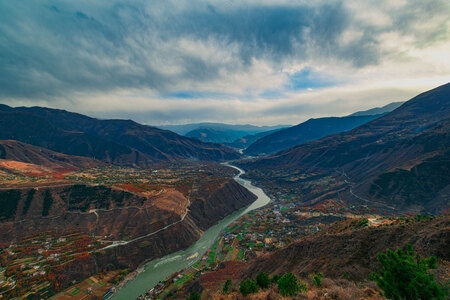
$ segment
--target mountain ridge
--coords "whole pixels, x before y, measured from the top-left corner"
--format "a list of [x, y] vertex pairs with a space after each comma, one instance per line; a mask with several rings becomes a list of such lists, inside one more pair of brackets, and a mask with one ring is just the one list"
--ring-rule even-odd
[[204, 122], [199, 123], [193, 123], [177, 125], [167, 125], [153, 126], [163, 129], [172, 131], [179, 134], [184, 135], [191, 131], [202, 128], [216, 128], [233, 130], [250, 133], [254, 134], [255, 133], [282, 128], [290, 126], [291, 125], [285, 125], [263, 126], [258, 126], [250, 124], [230, 124], [224, 123]]
[[377, 107], [363, 111], [359, 111], [351, 114], [348, 116], [358, 116], [369, 115], [384, 114], [392, 111], [400, 106], [405, 102], [403, 101], [399, 101], [397, 102], [392, 102], [381, 107]]
[[170, 162], [178, 159], [219, 160], [237, 159], [240, 155], [236, 151], [222, 145], [207, 143], [180, 136], [172, 132], [144, 125], [139, 124], [131, 120], [100, 120], [79, 114], [66, 111], [39, 107], [24, 107], [12, 108], [2, 104], [0, 108], [1, 119], [0, 124], [1, 131], [0, 139], [10, 139], [19, 140], [26, 143], [73, 155], [88, 156], [97, 158], [105, 162], [126, 165], [132, 165], [145, 167], [157, 162]]
[[[253, 160], [242, 161], [238, 164], [247, 171], [246, 176], [264, 184], [261, 180], [271, 174], [273, 181], [288, 188], [294, 188], [301, 194], [305, 194], [305, 201], [319, 201], [332, 197], [343, 198], [353, 204], [363, 200], [373, 204], [378, 202], [394, 207], [400, 211], [412, 209], [424, 213], [440, 213], [449, 205], [445, 197], [446, 191], [450, 182], [450, 166], [449, 162], [450, 148], [450, 83], [416, 96], [388, 114], [344, 133], [339, 133], [286, 150], [267, 157]], [[396, 193], [387, 197], [378, 192], [376, 185], [382, 183], [384, 188], [399, 185]], [[332, 180], [328, 185], [320, 184], [321, 191], [312, 193], [311, 186], [321, 178]], [[395, 176], [395, 170], [407, 168], [408, 174], [402, 176]], [[434, 185], [433, 180], [438, 178], [439, 185]], [[441, 199], [440, 205], [434, 202], [436, 198]], [[420, 200], [413, 195], [420, 195], [425, 198]]]
[[391, 111], [400, 106], [403, 102], [393, 102], [381, 107], [378, 107], [363, 111], [359, 111], [349, 115], [341, 117], [332, 117], [312, 118], [306, 121], [296, 125], [266, 134], [250, 143], [246, 144], [246, 148], [243, 152], [247, 155], [268, 155], [280, 151], [324, 137], [331, 134], [347, 131], [373, 120]]
[[249, 155], [265, 155], [270, 154], [293, 147], [297, 145], [303, 144], [309, 141], [315, 140], [331, 134], [350, 130], [360, 125], [380, 117], [382, 115], [365, 115], [363, 116], [327, 117], [308, 120], [295, 126], [280, 130], [265, 136], [257, 140], [244, 150], [244, 154]]

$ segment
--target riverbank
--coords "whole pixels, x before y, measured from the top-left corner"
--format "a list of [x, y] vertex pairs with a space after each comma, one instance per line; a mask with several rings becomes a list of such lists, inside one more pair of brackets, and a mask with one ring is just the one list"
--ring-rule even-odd
[[244, 171], [227, 163], [227, 166], [234, 168], [240, 172], [234, 178], [237, 182], [257, 196], [257, 199], [251, 205], [244, 209], [236, 212], [229, 216], [223, 219], [217, 224], [206, 230], [200, 239], [186, 250], [176, 252], [159, 259], [154, 260], [148, 263], [144, 267], [144, 271], [136, 275], [133, 280], [129, 281], [119, 290], [113, 295], [113, 299], [135, 299], [149, 290], [156, 286], [159, 282], [164, 280], [173, 274], [192, 265], [199, 260], [214, 243], [222, 230], [228, 226], [232, 222], [250, 211], [266, 205], [270, 202], [270, 198], [259, 188], [252, 185], [250, 181], [240, 178]]

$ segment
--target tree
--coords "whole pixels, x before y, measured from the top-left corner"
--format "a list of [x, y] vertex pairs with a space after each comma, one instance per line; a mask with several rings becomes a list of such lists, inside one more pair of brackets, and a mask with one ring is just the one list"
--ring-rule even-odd
[[242, 281], [239, 289], [242, 295], [245, 296], [249, 294], [258, 292], [258, 286], [255, 280], [251, 279], [247, 279], [243, 281]]
[[322, 280], [323, 276], [320, 272], [315, 275], [314, 274], [313, 280], [313, 284], [317, 287], [321, 287], [322, 285]]
[[222, 291], [224, 294], [228, 294], [229, 293], [232, 282], [229, 278], [224, 284]]
[[268, 274], [264, 272], [262, 272], [258, 274], [256, 278], [256, 281], [259, 287], [260, 287], [263, 289], [264, 289], [268, 288], [271, 282], [271, 281]]
[[358, 224], [359, 227], [367, 227], [369, 224], [369, 222], [367, 218], [363, 218], [365, 219], [361, 219]]
[[285, 297], [289, 296], [293, 297], [297, 295], [298, 292], [302, 291], [306, 291], [306, 285], [300, 283], [297, 278], [293, 273], [287, 273], [282, 276], [278, 281], [278, 288], [280, 291], [281, 295], [285, 296]]
[[379, 253], [378, 258], [383, 268], [371, 276], [377, 284], [384, 292], [384, 296], [390, 299], [398, 300], [403, 299], [444, 299], [446, 293], [438, 284], [434, 279], [433, 275], [429, 273], [429, 269], [437, 267], [436, 261], [436, 257], [432, 256], [427, 258], [421, 258], [415, 252], [410, 244], [407, 244], [405, 251], [398, 249], [396, 251], [388, 250], [384, 253]]

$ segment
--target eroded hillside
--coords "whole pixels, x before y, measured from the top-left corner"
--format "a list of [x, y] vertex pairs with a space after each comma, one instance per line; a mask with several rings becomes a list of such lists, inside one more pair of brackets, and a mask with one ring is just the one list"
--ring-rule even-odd
[[38, 267], [39, 271], [33, 279], [32, 291], [36, 292], [40, 289], [51, 294], [88, 277], [104, 272], [118, 275], [117, 270], [134, 270], [144, 262], [190, 246], [209, 227], [232, 212], [250, 204], [256, 197], [232, 179], [235, 174], [233, 169], [213, 163], [172, 164], [150, 169], [140, 169], [109, 166], [99, 162], [88, 168], [90, 160], [81, 159], [83, 163], [69, 163], [78, 159], [52, 152], [46, 154], [31, 147], [25, 152], [13, 156], [10, 151], [7, 158], [22, 158], [25, 162], [8, 159], [0, 159], [2, 186], [0, 190], [0, 238], [2, 265], [7, 278], [15, 278], [15, 285], [6, 281], [3, 292], [11, 288], [7, 295], [22, 295], [31, 290], [25, 286], [30, 270]]

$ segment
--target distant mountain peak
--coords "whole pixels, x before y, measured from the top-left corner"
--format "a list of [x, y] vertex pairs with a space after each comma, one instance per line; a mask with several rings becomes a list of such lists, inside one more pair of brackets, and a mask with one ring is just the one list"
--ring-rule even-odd
[[406, 102], [402, 101], [400, 102], [393, 102], [388, 104], [381, 107], [378, 107], [363, 111], [359, 111], [351, 114], [348, 116], [358, 116], [371, 115], [375, 115], [384, 114], [392, 111], [399, 107], [404, 103]]
[[[280, 189], [286, 189], [303, 197], [302, 201], [311, 201], [316, 203], [325, 199], [334, 199], [345, 200], [347, 205], [361, 205], [362, 201], [372, 209], [376, 208], [379, 212], [388, 214], [415, 213], [439, 213], [449, 208], [447, 198], [450, 182], [450, 83], [416, 96], [388, 114], [348, 131], [327, 136], [263, 158], [245, 161], [239, 165], [247, 171], [246, 175], [256, 181], [265, 174], [275, 174], [270, 180], [280, 185]], [[311, 190], [311, 186], [321, 186], [317, 189]], [[265, 176], [260, 182], [267, 182]]]

